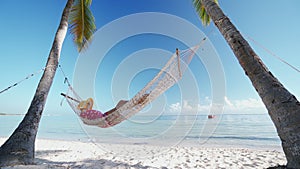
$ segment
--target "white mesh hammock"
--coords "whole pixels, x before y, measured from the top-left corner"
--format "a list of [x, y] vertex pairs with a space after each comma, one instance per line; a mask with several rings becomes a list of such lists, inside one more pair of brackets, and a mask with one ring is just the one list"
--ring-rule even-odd
[[[90, 119], [80, 116], [81, 112], [77, 107], [82, 100], [76, 93], [70, 85], [67, 95], [62, 94], [66, 99], [68, 103], [73, 110], [85, 124], [90, 125], [97, 126], [102, 128], [106, 128], [118, 124], [134, 115], [136, 113], [137, 113], [171, 87], [181, 79], [184, 72], [187, 70], [188, 66], [200, 45], [200, 44], [182, 51], [174, 53], [167, 63], [155, 77], [129, 101], [121, 101], [116, 107], [105, 113], [103, 117], [94, 119]], [[203, 41], [206, 39], [204, 37]]]

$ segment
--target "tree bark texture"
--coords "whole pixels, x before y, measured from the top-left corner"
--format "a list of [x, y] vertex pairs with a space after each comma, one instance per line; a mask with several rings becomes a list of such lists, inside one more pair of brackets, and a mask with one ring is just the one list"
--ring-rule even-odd
[[51, 86], [53, 81], [58, 64], [63, 43], [67, 32], [68, 26], [68, 17], [74, 0], [68, 0], [63, 12], [59, 27], [58, 27], [50, 53], [47, 61], [45, 70], [41, 78], [30, 106], [25, 116], [19, 125], [12, 134], [9, 138], [0, 148], [0, 167], [13, 165], [26, 164], [34, 164], [35, 141], [40, 121], [46, 100]]
[[243, 37], [230, 20], [222, 11], [218, 5], [211, 0], [201, 0], [207, 12], [233, 51], [240, 64], [251, 81], [255, 89], [258, 93], [266, 107], [271, 118], [277, 130], [277, 132], [282, 142], [282, 146], [287, 159], [287, 167], [292, 168], [300, 168], [300, 104], [296, 97], [289, 92], [272, 74], [266, 67], [258, 56]]

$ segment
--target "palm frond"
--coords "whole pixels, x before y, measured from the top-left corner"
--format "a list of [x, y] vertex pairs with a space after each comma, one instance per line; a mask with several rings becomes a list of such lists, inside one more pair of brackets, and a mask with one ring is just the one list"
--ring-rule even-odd
[[92, 2], [92, 0], [85, 0], [86, 5], [90, 6]]
[[[193, 0], [193, 4], [200, 18], [202, 23], [204, 26], [208, 26], [209, 25], [211, 20], [209, 15], [207, 13], [202, 3], [202, 0]], [[214, 0], [216, 4], [217, 3], [218, 5], [218, 0]]]
[[94, 16], [93, 15], [89, 7], [91, 6], [92, 0], [75, 0], [73, 5], [71, 11], [69, 19], [70, 27], [70, 31], [73, 36], [73, 39], [77, 47], [79, 52], [83, 50], [82, 49], [86, 48], [88, 44], [91, 40], [92, 36], [96, 29]]

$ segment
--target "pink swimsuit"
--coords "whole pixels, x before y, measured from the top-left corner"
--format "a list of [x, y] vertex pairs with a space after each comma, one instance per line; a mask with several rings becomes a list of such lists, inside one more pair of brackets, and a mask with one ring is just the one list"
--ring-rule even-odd
[[103, 116], [103, 115], [100, 111], [96, 110], [89, 110], [82, 112], [80, 115], [80, 117], [89, 119], [90, 120], [94, 120], [100, 118], [104, 117]]

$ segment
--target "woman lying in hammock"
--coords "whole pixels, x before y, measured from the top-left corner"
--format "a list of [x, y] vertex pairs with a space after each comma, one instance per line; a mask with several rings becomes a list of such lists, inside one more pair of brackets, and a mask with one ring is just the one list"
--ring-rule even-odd
[[94, 102], [92, 98], [87, 98], [89, 99], [80, 102], [77, 107], [81, 112], [80, 115], [80, 117], [90, 119], [88, 120], [92, 120], [100, 118], [107, 116], [123, 105], [129, 101], [127, 101], [123, 100], [119, 101], [115, 108], [112, 109], [108, 111], [103, 114], [101, 111], [95, 110], [92, 109]]
[[[69, 102], [70, 101], [72, 101], [77, 105], [73, 108], [77, 109], [77, 113], [80, 117], [80, 118], [85, 124], [99, 127], [104, 128], [110, 127], [120, 123], [128, 118], [123, 112], [117, 110], [119, 109], [129, 101], [123, 100], [119, 101], [117, 105], [112, 109], [108, 111], [103, 114], [101, 111], [95, 110], [93, 108], [94, 100], [91, 98], [86, 99], [88, 100], [80, 101], [67, 95], [63, 93], [61, 93], [61, 95], [68, 99], [69, 104], [73, 104]], [[136, 105], [142, 105], [149, 101], [149, 94], [144, 94], [139, 99], [132, 102], [134, 104], [133, 107]], [[129, 112], [132, 107], [132, 104], [130, 109], [127, 105]]]
[[[120, 100], [116, 106], [116, 107], [108, 111], [103, 114], [101, 111], [91, 109], [93, 108], [93, 106], [94, 102], [92, 98], [88, 98], [87, 100], [82, 101], [78, 104], [77, 109], [79, 109], [81, 111], [80, 116], [81, 118], [85, 118], [89, 120], [94, 120], [96, 119], [105, 117], [111, 114], [117, 110], [119, 108], [128, 102], [127, 100]], [[149, 95], [150, 94], [145, 94], [135, 103], [138, 104], [143, 104], [147, 99]]]

